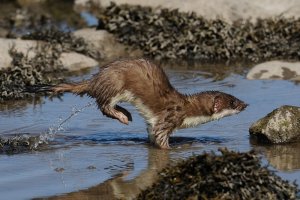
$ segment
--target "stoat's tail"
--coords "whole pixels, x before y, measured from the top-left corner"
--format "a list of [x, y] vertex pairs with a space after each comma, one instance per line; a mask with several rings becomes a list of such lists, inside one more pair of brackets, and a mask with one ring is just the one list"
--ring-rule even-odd
[[25, 92], [37, 93], [42, 92], [52, 92], [57, 94], [60, 93], [69, 92], [80, 95], [85, 94], [88, 92], [88, 83], [86, 80], [85, 82], [75, 83], [64, 83], [56, 85], [44, 85], [46, 84], [40, 85], [30, 86], [26, 88]]

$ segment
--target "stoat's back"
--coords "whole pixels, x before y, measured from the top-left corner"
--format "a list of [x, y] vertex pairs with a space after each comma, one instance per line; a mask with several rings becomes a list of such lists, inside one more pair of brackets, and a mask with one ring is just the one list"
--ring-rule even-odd
[[170, 102], [174, 98], [178, 98], [179, 93], [176, 91], [170, 83], [165, 73], [162, 68], [145, 59], [135, 59], [133, 60], [126, 60], [116, 61], [105, 66], [90, 82], [90, 95], [99, 99], [98, 103], [102, 104], [111, 97], [119, 96], [123, 94], [125, 95], [132, 94], [131, 99], [123, 99], [126, 101], [132, 101], [137, 98], [143, 104], [154, 112], [158, 112]]

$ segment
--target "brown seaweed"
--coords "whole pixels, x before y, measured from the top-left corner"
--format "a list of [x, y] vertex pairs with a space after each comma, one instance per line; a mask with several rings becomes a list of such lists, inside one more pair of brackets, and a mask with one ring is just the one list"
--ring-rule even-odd
[[148, 7], [125, 5], [117, 5], [113, 3], [105, 9], [101, 15], [99, 22], [110, 32], [116, 35], [119, 41], [121, 42], [143, 50], [145, 56], [156, 58], [198, 60], [206, 61], [227, 60], [247, 60], [254, 61], [274, 59], [295, 59], [299, 60], [300, 56], [300, 19], [288, 18], [280, 18], [258, 19], [256, 23], [252, 23], [249, 21], [238, 21], [230, 24], [221, 19], [209, 20], [197, 15], [193, 12], [189, 13], [181, 12], [177, 10], [161, 9], [156, 9]]
[[220, 148], [221, 155], [217, 155], [213, 153], [205, 153], [201, 155], [193, 156], [175, 165], [171, 165], [164, 169], [159, 175], [158, 181], [152, 186], [141, 192], [137, 199], [212, 199], [296, 199], [297, 189], [297, 185], [288, 182], [283, 180], [273, 172], [266, 167], [262, 167], [259, 159], [253, 152], [239, 153]]

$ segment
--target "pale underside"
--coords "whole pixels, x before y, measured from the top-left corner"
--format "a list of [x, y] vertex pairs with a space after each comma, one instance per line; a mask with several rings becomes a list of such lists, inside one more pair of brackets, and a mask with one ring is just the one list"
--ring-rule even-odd
[[233, 109], [224, 109], [224, 110], [218, 113], [216, 113], [211, 116], [197, 116], [187, 117], [184, 119], [181, 127], [184, 128], [194, 127], [200, 124], [206, 123], [210, 121], [217, 120], [218, 120], [224, 117], [236, 114], [240, 112], [239, 110]]

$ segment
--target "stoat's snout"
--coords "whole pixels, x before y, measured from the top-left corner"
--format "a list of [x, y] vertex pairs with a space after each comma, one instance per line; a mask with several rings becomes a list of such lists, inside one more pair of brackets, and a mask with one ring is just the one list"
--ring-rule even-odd
[[214, 109], [214, 114], [223, 117], [231, 115], [236, 114], [244, 110], [244, 109], [249, 105], [239, 99], [229, 94], [223, 93], [219, 93], [218, 95], [214, 97], [214, 101], [213, 105], [214, 105], [213, 111]]

